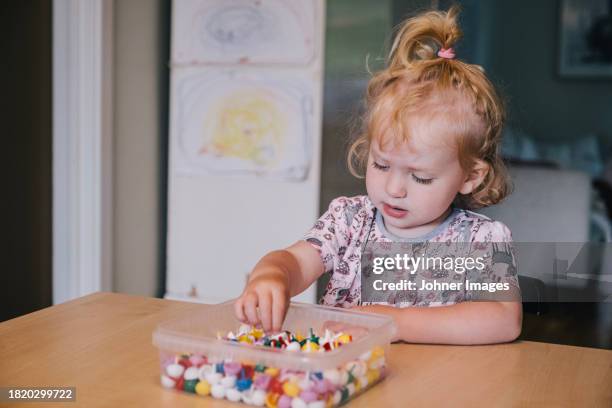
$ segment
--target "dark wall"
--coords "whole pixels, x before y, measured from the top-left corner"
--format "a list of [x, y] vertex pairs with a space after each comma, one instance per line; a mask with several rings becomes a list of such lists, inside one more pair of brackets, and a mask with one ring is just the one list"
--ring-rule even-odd
[[491, 18], [498, 23], [491, 26], [493, 39], [490, 60], [492, 74], [502, 82], [506, 95], [510, 98], [512, 113], [512, 120], [530, 135], [538, 139], [574, 140], [590, 133], [597, 134], [606, 145], [612, 145], [612, 79], [605, 80], [571, 79], [561, 78], [557, 73], [557, 62], [559, 27], [559, 0], [540, 0], [536, 1], [522, 0], [509, 1], [495, 0], [495, 7], [490, 7], [494, 14]]
[[1, 188], [0, 209], [1, 222], [0, 241], [0, 321], [21, 315], [50, 305], [52, 301], [51, 260], [52, 168], [51, 159], [52, 155], [51, 86], [52, 82], [51, 25], [52, 13], [51, 0], [3, 1], [0, 16], [0, 77], [2, 93], [0, 100], [0, 135], [2, 142], [0, 161]]

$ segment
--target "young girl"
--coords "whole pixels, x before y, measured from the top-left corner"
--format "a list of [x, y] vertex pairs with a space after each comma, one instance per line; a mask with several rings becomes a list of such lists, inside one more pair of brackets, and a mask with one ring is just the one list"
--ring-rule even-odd
[[493, 258], [506, 263], [501, 273], [488, 271], [487, 280], [507, 283], [515, 293], [519, 293], [510, 232], [506, 225], [462, 208], [479, 208], [500, 202], [509, 192], [507, 176], [499, 154], [500, 137], [504, 116], [502, 103], [481, 68], [456, 59], [453, 47], [461, 35], [457, 22], [457, 8], [451, 8], [448, 12], [432, 11], [407, 20], [400, 27], [391, 50], [387, 68], [373, 76], [368, 86], [363, 131], [349, 149], [349, 167], [355, 176], [359, 167], [367, 166], [365, 173], [367, 196], [341, 197], [333, 200], [328, 209], [303, 239], [283, 250], [274, 251], [264, 256], [255, 267], [242, 294], [235, 303], [235, 313], [241, 321], [252, 324], [261, 324], [265, 330], [280, 330], [291, 297], [305, 290], [325, 272], [331, 275], [321, 303], [389, 315], [395, 320], [399, 329], [395, 341], [458, 344], [479, 344], [512, 341], [520, 334], [522, 317], [520, 295], [510, 302], [471, 302], [458, 294], [442, 297], [439, 292], [420, 293], [412, 304], [388, 305], [361, 305], [360, 259], [365, 242], [457, 242], [496, 243]]

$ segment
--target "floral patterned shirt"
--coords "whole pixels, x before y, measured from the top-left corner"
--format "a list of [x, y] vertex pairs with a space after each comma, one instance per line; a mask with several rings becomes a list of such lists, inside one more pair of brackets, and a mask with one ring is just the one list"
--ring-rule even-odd
[[[503, 223], [494, 221], [483, 215], [454, 207], [448, 217], [432, 231], [417, 238], [400, 238], [387, 231], [385, 227], [383, 218], [366, 195], [353, 197], [339, 197], [331, 201], [328, 209], [305, 235], [303, 239], [319, 251], [326, 273], [331, 275], [320, 303], [340, 307], [351, 307], [361, 304], [361, 259], [364, 243], [383, 242], [405, 242], [476, 243], [494, 243], [493, 258], [497, 264], [480, 272], [477, 278], [480, 282], [506, 282], [519, 294], [517, 274], [516, 255], [512, 242], [511, 231]], [[466, 292], [461, 290], [445, 292], [439, 291], [416, 291], [408, 301], [393, 303], [400, 307], [413, 306], [437, 306], [457, 303], [466, 300]], [[431, 274], [422, 278], [431, 278]]]

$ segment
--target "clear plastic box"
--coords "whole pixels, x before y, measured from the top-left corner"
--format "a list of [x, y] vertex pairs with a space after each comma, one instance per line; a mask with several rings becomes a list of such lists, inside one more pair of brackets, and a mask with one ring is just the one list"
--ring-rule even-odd
[[330, 322], [340, 323], [346, 328], [342, 331], [353, 336], [353, 341], [331, 351], [321, 352], [303, 352], [234, 342], [217, 338], [238, 329], [241, 324], [234, 316], [233, 301], [206, 307], [184, 319], [161, 323], [153, 334], [153, 343], [160, 351], [161, 382], [164, 387], [253, 405], [283, 408], [296, 407], [320, 408], [340, 405], [374, 385], [384, 378], [387, 370], [386, 358], [391, 340], [396, 330], [395, 322], [387, 316], [324, 306], [296, 303], [291, 304], [282, 328], [293, 333], [308, 333], [310, 328], [321, 334]]

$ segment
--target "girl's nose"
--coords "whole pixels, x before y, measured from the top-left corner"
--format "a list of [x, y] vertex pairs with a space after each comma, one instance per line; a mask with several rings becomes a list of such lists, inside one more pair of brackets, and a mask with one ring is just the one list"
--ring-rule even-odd
[[388, 175], [386, 186], [386, 191], [391, 197], [396, 198], [406, 198], [406, 189], [403, 182], [401, 175], [396, 172]]

